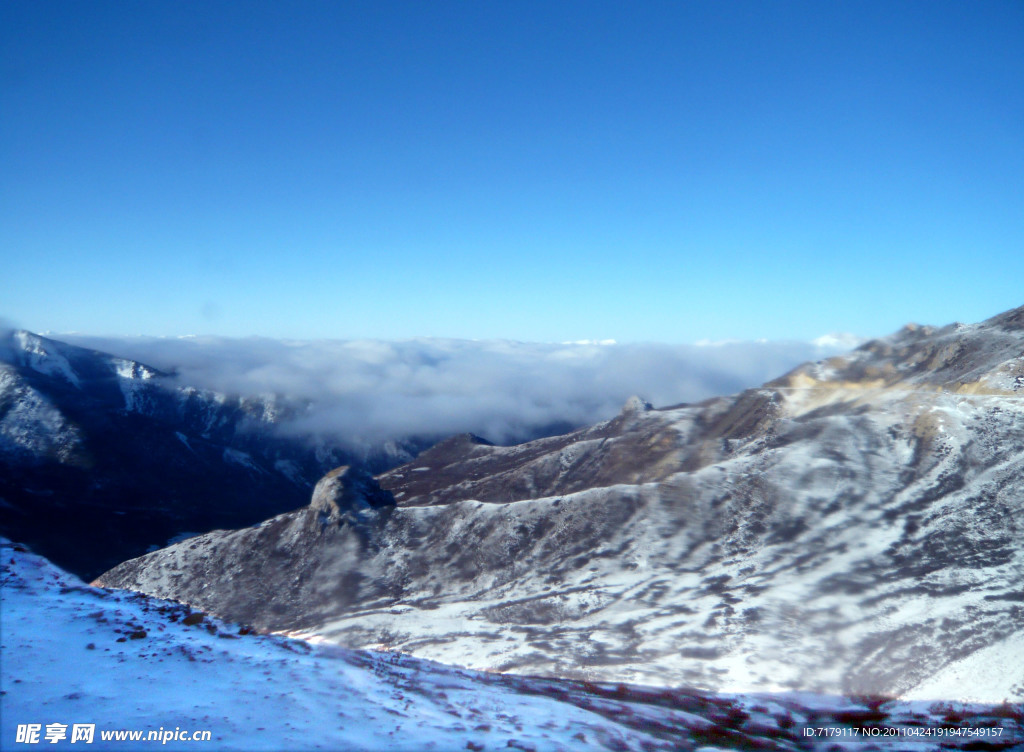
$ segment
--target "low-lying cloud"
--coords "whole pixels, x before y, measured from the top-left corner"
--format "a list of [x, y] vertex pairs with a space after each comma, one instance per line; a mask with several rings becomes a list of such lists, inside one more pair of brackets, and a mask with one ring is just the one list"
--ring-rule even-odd
[[697, 401], [763, 383], [806, 361], [828, 357], [858, 344], [852, 337], [814, 342], [737, 342], [691, 345], [584, 343], [555, 344], [437, 339], [332, 341], [292, 341], [257, 338], [110, 338], [59, 336], [66, 341], [136, 360], [176, 374], [183, 384], [242, 395], [277, 394], [309, 405], [286, 429], [302, 433], [322, 434], [359, 444], [411, 437], [437, 437], [470, 431], [497, 443], [510, 443], [543, 434], [597, 422], [614, 416], [631, 395], [640, 395], [657, 406]]

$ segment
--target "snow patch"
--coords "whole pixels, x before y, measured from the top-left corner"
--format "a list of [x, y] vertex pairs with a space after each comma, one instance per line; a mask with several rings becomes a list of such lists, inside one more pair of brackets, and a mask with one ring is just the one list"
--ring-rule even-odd
[[79, 378], [63, 353], [59, 349], [59, 343], [47, 341], [29, 332], [23, 331], [16, 331], [13, 338], [23, 353], [24, 363], [34, 370], [42, 374], [60, 376], [76, 387], [81, 387]]

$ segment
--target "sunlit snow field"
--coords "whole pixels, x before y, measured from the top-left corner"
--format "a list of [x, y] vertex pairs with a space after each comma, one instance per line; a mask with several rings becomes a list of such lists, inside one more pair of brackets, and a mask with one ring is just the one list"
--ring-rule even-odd
[[[45, 748], [78, 748], [67, 738], [48, 744], [44, 736], [49, 724], [96, 724], [93, 749], [139, 749], [157, 745], [153, 742], [103, 741], [102, 732], [211, 731], [210, 744], [172, 741], [159, 747], [167, 749], [270, 750], [542, 750], [821, 749], [1010, 749], [1024, 741], [1019, 707], [853, 699], [806, 694], [704, 696], [698, 693], [483, 674], [393, 654], [353, 651], [250, 631], [169, 602], [130, 593], [91, 588], [15, 544], [3, 542], [2, 715], [0, 734], [4, 749], [15, 747], [19, 727], [38, 723]], [[872, 741], [832, 736], [871, 726], [913, 734], [915, 729], [945, 729], [943, 738], [879, 737]]]

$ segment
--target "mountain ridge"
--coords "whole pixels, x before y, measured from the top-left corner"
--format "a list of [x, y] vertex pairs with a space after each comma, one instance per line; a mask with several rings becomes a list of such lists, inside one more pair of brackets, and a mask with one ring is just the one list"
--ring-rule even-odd
[[[476, 668], [600, 680], [686, 685], [715, 690], [798, 690], [910, 696], [938, 686], [972, 697], [1024, 695], [1023, 672], [981, 673], [985, 656], [1024, 656], [1023, 580], [1024, 407], [1014, 386], [1024, 371], [1024, 307], [974, 325], [907, 329], [836, 358], [800, 367], [762, 387], [701, 403], [657, 410], [626, 410], [614, 419], [574, 433], [513, 447], [491, 447], [463, 438], [378, 477], [379, 485], [394, 495], [397, 506], [364, 512], [354, 523], [324, 526], [306, 508], [268, 520], [260, 528], [213, 533], [123, 564], [98, 579], [103, 585], [139, 589], [273, 629], [307, 634], [352, 647], [383, 647]], [[988, 679], [953, 681], [965, 672]]]

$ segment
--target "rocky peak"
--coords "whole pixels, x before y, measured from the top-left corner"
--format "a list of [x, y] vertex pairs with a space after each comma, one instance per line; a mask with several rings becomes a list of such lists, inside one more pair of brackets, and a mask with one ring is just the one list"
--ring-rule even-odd
[[373, 476], [361, 469], [347, 465], [336, 468], [324, 476], [315, 486], [310, 506], [312, 510], [318, 512], [325, 521], [340, 521], [345, 513], [350, 511], [371, 508], [377, 509], [396, 505], [392, 493], [381, 488]]
[[621, 415], [630, 415], [647, 412], [654, 409], [652, 404], [639, 396], [633, 395], [625, 403], [620, 412]]
[[955, 323], [939, 328], [909, 324], [891, 336], [869, 341], [848, 355], [831, 358], [820, 363], [805, 364], [768, 385], [787, 388], [894, 388], [914, 391], [988, 393], [1011, 393], [1020, 390], [1024, 366], [1024, 306], [976, 324]]

